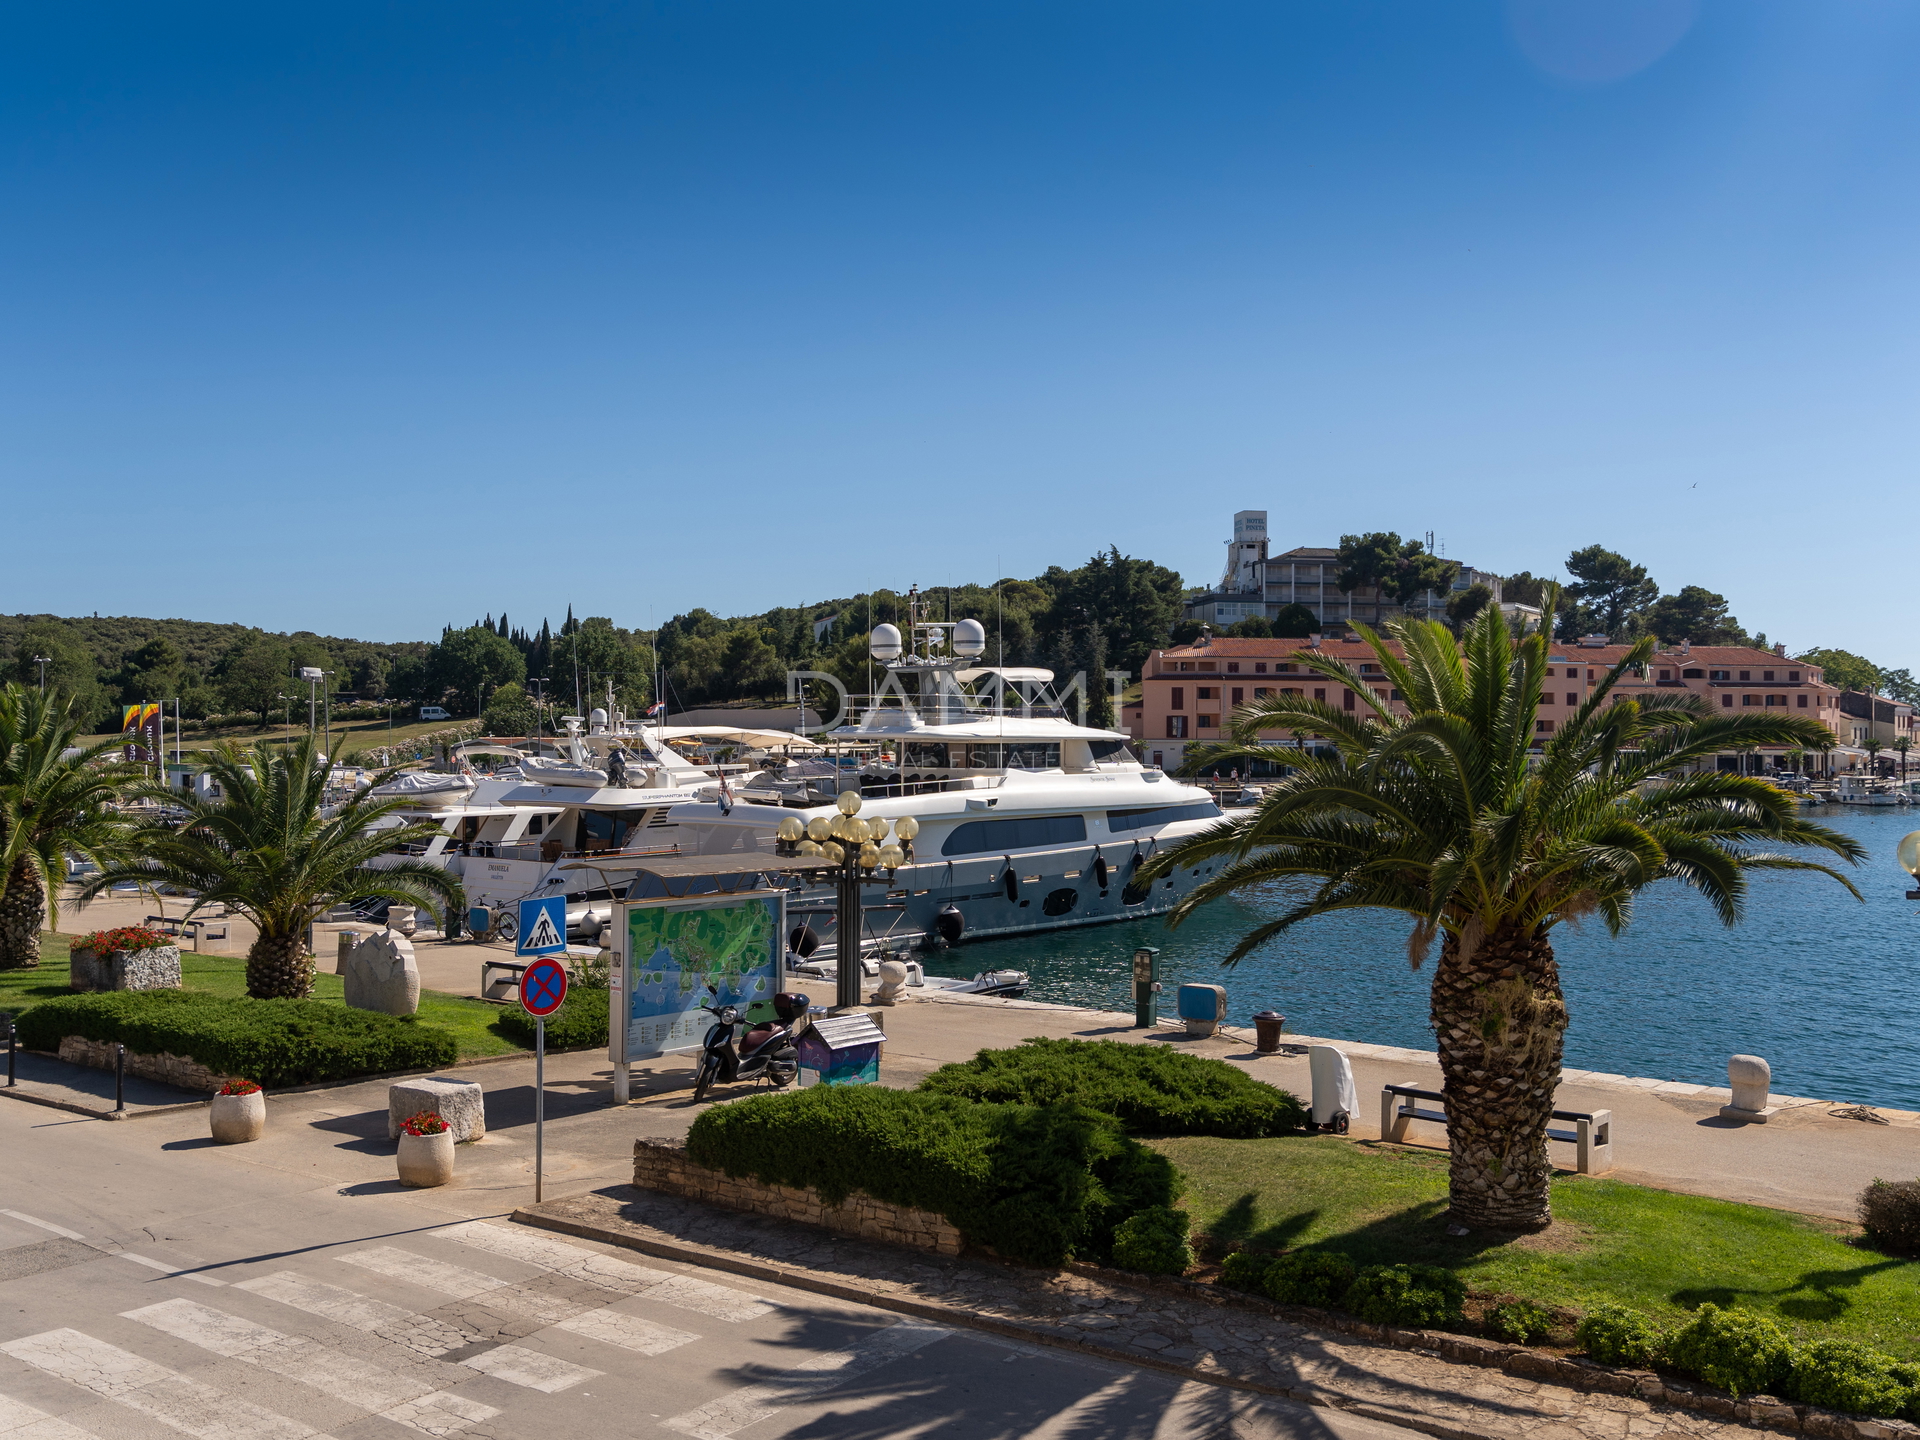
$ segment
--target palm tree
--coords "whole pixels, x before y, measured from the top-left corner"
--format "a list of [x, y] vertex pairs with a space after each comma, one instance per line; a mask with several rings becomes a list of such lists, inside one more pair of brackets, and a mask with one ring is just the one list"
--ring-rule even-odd
[[1867, 752], [1869, 760], [1868, 771], [1871, 776], [1877, 777], [1879, 773], [1877, 767], [1877, 756], [1884, 744], [1877, 738], [1869, 736], [1861, 742], [1861, 747]]
[[[1639, 641], [1554, 734], [1536, 730], [1536, 709], [1550, 652], [1546, 627], [1516, 641], [1491, 606], [1471, 624], [1463, 654], [1443, 625], [1402, 620], [1388, 626], [1406, 652], [1404, 661], [1373, 631], [1362, 630], [1384, 675], [1370, 678], [1319, 652], [1299, 651], [1293, 660], [1358, 695], [1364, 714], [1286, 694], [1268, 696], [1235, 714], [1236, 753], [1294, 767], [1255, 810], [1162, 851], [1142, 872], [1149, 877], [1226, 858], [1233, 863], [1190, 893], [1169, 918], [1176, 926], [1213, 899], [1279, 883], [1310, 884], [1284, 914], [1247, 934], [1228, 957], [1229, 965], [1312, 917], [1361, 907], [1400, 911], [1413, 921], [1407, 956], [1416, 969], [1439, 938], [1430, 1007], [1447, 1097], [1453, 1223], [1506, 1230], [1537, 1229], [1550, 1221], [1545, 1133], [1559, 1080], [1567, 1015], [1550, 936], [1555, 925], [1597, 913], [1615, 935], [1628, 925], [1636, 892], [1660, 879], [1697, 888], [1727, 925], [1740, 918], [1749, 870], [1813, 869], [1852, 885], [1829, 867], [1756, 847], [1754, 842], [1818, 847], [1856, 862], [1865, 852], [1853, 839], [1803, 820], [1790, 797], [1762, 779], [1713, 771], [1680, 773], [1730, 748], [1756, 744], [1831, 745], [1823, 726], [1776, 712], [1725, 714], [1689, 694], [1615, 698], [1620, 677], [1652, 654], [1652, 637]], [[1260, 742], [1259, 733], [1278, 729], [1325, 738], [1317, 751]], [[1387, 686], [1402, 692], [1411, 714], [1393, 716]]]
[[1903, 735], [1898, 737], [1892, 742], [1892, 746], [1899, 753], [1899, 778], [1904, 782], [1907, 759], [1908, 753], [1913, 743], [1909, 736]]
[[138, 856], [104, 868], [82, 891], [89, 898], [118, 883], [170, 884], [197, 896], [189, 912], [221, 902], [253, 923], [259, 933], [247, 956], [247, 992], [256, 998], [305, 997], [312, 991], [313, 962], [304, 945], [311, 922], [343, 897], [380, 897], [411, 904], [461, 906], [465, 896], [456, 876], [417, 860], [395, 860], [378, 869], [368, 868], [374, 858], [439, 833], [431, 821], [373, 830], [404, 802], [372, 800], [363, 790], [328, 819], [321, 813], [331, 760], [312, 734], [278, 751], [262, 739], [245, 752], [232, 742], [211, 752], [207, 770], [223, 794], [221, 802], [186, 797], [188, 817], [178, 824], [156, 824], [137, 832]]
[[116, 737], [85, 748], [75, 744], [83, 731], [68, 698], [9, 682], [0, 692], [0, 874], [5, 876], [0, 898], [0, 971], [38, 966], [40, 929], [50, 914], [57, 928], [59, 895], [69, 852], [102, 865], [116, 858], [126, 829], [111, 809], [123, 781], [116, 769], [95, 763], [121, 743]]

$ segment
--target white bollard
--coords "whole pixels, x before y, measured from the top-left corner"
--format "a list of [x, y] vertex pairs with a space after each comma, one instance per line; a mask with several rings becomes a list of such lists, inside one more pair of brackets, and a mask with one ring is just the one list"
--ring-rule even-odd
[[1779, 1109], [1770, 1105], [1770, 1065], [1764, 1058], [1748, 1055], [1734, 1055], [1729, 1059], [1728, 1070], [1732, 1102], [1720, 1109], [1721, 1118], [1764, 1124]]

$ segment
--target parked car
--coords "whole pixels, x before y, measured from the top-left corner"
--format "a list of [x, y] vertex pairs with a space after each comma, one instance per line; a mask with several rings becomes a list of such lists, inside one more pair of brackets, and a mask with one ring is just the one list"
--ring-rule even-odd
[[427, 721], [443, 721], [451, 718], [450, 713], [443, 707], [430, 705], [421, 707], [419, 711], [419, 719]]

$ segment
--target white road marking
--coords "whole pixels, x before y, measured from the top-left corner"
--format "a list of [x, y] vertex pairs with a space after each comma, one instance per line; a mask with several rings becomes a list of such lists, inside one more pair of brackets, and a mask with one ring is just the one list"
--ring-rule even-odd
[[225, 1287], [228, 1282], [197, 1272], [191, 1272], [159, 1260], [131, 1252], [116, 1252], [116, 1258], [124, 1259], [163, 1273], [215, 1287]]
[[648, 1356], [657, 1355], [699, 1339], [697, 1335], [603, 1307], [562, 1321], [555, 1328], [614, 1345]]
[[947, 1327], [907, 1319], [876, 1332], [851, 1348], [814, 1356], [777, 1380], [735, 1389], [702, 1407], [662, 1421], [665, 1427], [702, 1440], [728, 1440], [734, 1433], [774, 1414], [780, 1406], [809, 1400], [833, 1386], [911, 1353], [952, 1333]]
[[602, 1303], [548, 1292], [391, 1247], [382, 1246], [340, 1254], [339, 1259], [349, 1264], [461, 1299], [478, 1299], [490, 1308], [506, 1313], [520, 1314], [550, 1324]]
[[0, 1345], [0, 1351], [35, 1367], [151, 1417], [200, 1440], [305, 1440], [317, 1433], [302, 1423], [266, 1410], [74, 1330], [62, 1328]]
[[482, 1373], [546, 1393], [554, 1393], [605, 1373], [598, 1370], [577, 1366], [549, 1355], [509, 1343], [466, 1359], [463, 1364]]
[[738, 1290], [674, 1272], [654, 1269], [578, 1247], [558, 1238], [529, 1229], [472, 1221], [438, 1229], [431, 1233], [572, 1278], [733, 1323], [750, 1320], [772, 1312], [775, 1306]]
[[67, 1422], [4, 1395], [0, 1395], [0, 1436], [7, 1440], [95, 1440], [92, 1436]]
[[84, 1241], [86, 1236], [69, 1229], [15, 1210], [7, 1209], [0, 1209], [0, 1213], [22, 1222], [44, 1229], [66, 1238]]
[[346, 1289], [315, 1281], [288, 1270], [239, 1282], [236, 1287], [377, 1336], [432, 1358], [480, 1340], [478, 1333]]
[[461, 1400], [458, 1404], [483, 1413], [466, 1416], [444, 1405], [436, 1393], [467, 1378], [455, 1367], [429, 1361], [395, 1365], [337, 1351], [306, 1337], [292, 1336], [212, 1308], [178, 1299], [128, 1312], [123, 1315], [216, 1353], [252, 1364], [303, 1383], [364, 1410], [373, 1411], [436, 1436], [451, 1434], [500, 1413], [490, 1407]]

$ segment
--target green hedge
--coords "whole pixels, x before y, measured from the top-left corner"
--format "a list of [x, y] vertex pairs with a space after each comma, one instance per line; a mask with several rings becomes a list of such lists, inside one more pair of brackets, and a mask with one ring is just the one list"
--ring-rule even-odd
[[1166, 1158], [1127, 1138], [1113, 1118], [1079, 1107], [982, 1104], [951, 1096], [864, 1087], [817, 1086], [797, 1093], [753, 1097], [707, 1111], [696, 1120], [688, 1136], [688, 1155], [698, 1164], [766, 1182], [812, 1189], [834, 1203], [858, 1189], [885, 1201], [942, 1214], [970, 1241], [1027, 1263], [1056, 1265], [1073, 1256], [1108, 1258], [1118, 1224], [1147, 1207], [1171, 1204], [1180, 1191], [1177, 1173]]
[[921, 1083], [920, 1090], [985, 1102], [1031, 1105], [1076, 1104], [1117, 1117], [1131, 1134], [1256, 1138], [1286, 1134], [1302, 1128], [1307, 1114], [1295, 1096], [1265, 1084], [1222, 1061], [1184, 1054], [1160, 1044], [1033, 1038], [1017, 1048], [980, 1051], [973, 1060], [940, 1068]]
[[269, 1088], [451, 1064], [457, 1057], [457, 1038], [447, 1030], [403, 1018], [318, 1001], [230, 999], [190, 990], [92, 993], [53, 998], [22, 1013], [17, 1023], [22, 1044], [31, 1049], [55, 1052], [65, 1035], [125, 1044], [130, 1053], [185, 1055], [219, 1073], [248, 1077]]
[[[570, 984], [567, 996], [560, 1009], [546, 1019], [546, 1044], [549, 1050], [603, 1048], [609, 1044], [609, 991]], [[499, 1030], [518, 1043], [531, 1048], [535, 1042], [535, 1025], [533, 1019], [516, 1003], [504, 1007], [497, 1023]]]

